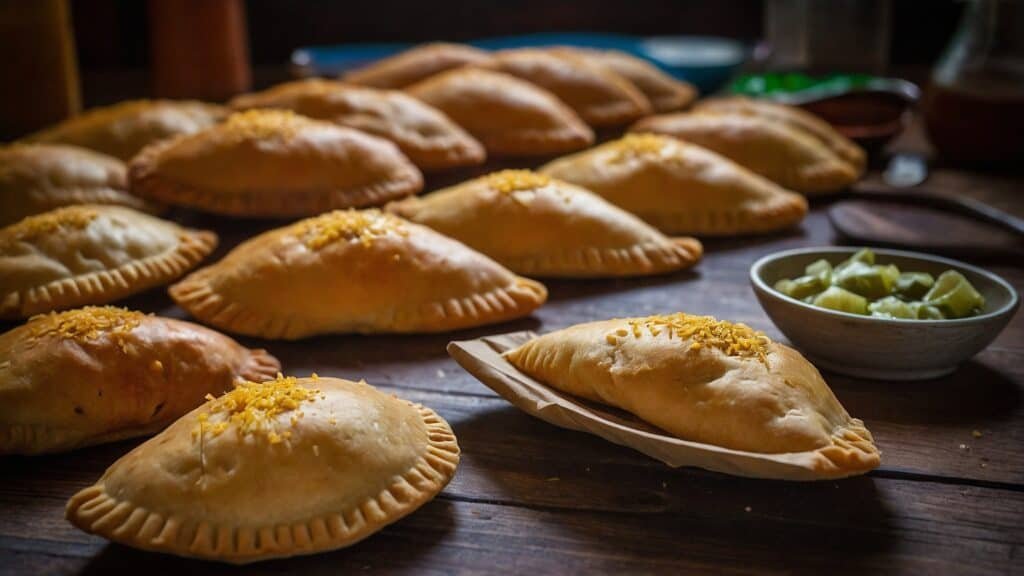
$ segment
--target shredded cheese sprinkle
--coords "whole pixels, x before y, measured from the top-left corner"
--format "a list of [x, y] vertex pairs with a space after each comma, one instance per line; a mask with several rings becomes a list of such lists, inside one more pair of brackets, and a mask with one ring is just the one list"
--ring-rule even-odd
[[528, 170], [503, 170], [486, 176], [486, 180], [488, 185], [499, 192], [506, 194], [511, 194], [512, 192], [534, 190], [545, 186], [550, 183], [550, 178], [544, 175], [538, 174]]
[[338, 241], [357, 241], [369, 247], [374, 239], [391, 234], [406, 236], [409, 232], [404, 229], [402, 220], [390, 214], [384, 213], [376, 209], [362, 210], [348, 209], [334, 211], [297, 223], [297, 234], [310, 249], [317, 250]]
[[255, 109], [233, 114], [224, 122], [223, 129], [230, 135], [241, 140], [257, 140], [275, 138], [287, 139], [297, 134], [300, 128], [308, 123], [305, 118], [289, 110], [265, 109]]
[[[233, 426], [239, 436], [253, 435], [265, 437], [270, 444], [277, 444], [291, 437], [292, 433], [279, 422], [277, 417], [283, 413], [292, 412], [288, 420], [288, 426], [295, 427], [304, 414], [299, 408], [303, 402], [314, 402], [320, 393], [319, 389], [303, 387], [295, 377], [284, 377], [279, 373], [275, 380], [259, 383], [249, 381], [238, 384], [235, 389], [217, 398], [207, 394], [208, 406], [198, 416], [199, 424], [193, 431], [193, 437], [200, 437], [206, 433], [216, 437]], [[217, 421], [211, 420], [213, 415], [224, 415]]]
[[82, 229], [92, 222], [98, 215], [98, 211], [90, 207], [75, 205], [61, 208], [42, 214], [27, 217], [8, 228], [4, 238], [0, 237], [0, 245], [18, 241], [30, 241], [57, 231], [63, 228], [74, 229]]
[[89, 306], [78, 309], [38, 315], [31, 317], [28, 324], [33, 340], [49, 335], [54, 335], [62, 339], [71, 339], [82, 342], [96, 339], [105, 334], [110, 336], [123, 351], [127, 351], [127, 335], [138, 326], [145, 317], [144, 313], [111, 306], [96, 307]]
[[671, 339], [676, 338], [682, 343], [688, 342], [688, 350], [698, 351], [704, 348], [715, 348], [730, 356], [755, 358], [767, 367], [767, 356], [770, 339], [762, 332], [755, 330], [744, 324], [718, 320], [710, 316], [697, 316], [680, 313], [669, 315], [661, 315], [627, 320], [628, 328], [619, 328], [605, 335], [607, 342], [612, 345], [618, 344], [619, 340], [630, 336], [640, 338], [647, 334], [656, 337], [664, 333]]
[[639, 133], [635, 134], [628, 134], [610, 145], [613, 153], [610, 161], [623, 161], [640, 156], [660, 154], [669, 142], [668, 138], [663, 136], [647, 133]]

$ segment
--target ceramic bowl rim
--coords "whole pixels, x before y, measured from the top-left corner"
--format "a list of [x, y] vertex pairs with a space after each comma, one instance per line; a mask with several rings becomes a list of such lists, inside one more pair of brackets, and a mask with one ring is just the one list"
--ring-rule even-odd
[[900, 326], [939, 327], [960, 326], [985, 323], [1012, 313], [1020, 303], [1020, 296], [1010, 283], [998, 275], [973, 265], [952, 259], [918, 252], [879, 248], [869, 248], [879, 256], [895, 256], [908, 259], [925, 261], [935, 264], [941, 264], [953, 269], [966, 270], [985, 278], [1000, 287], [1009, 297], [1005, 305], [980, 315], [957, 319], [930, 320], [887, 318], [882, 318], [855, 314], [818, 307], [783, 294], [767, 284], [762, 277], [763, 269], [768, 265], [791, 257], [813, 254], [845, 253], [852, 254], [863, 247], [833, 246], [790, 249], [772, 253], [759, 258], [750, 268], [750, 280], [756, 289], [766, 295], [807, 311], [837, 318], [869, 324]]

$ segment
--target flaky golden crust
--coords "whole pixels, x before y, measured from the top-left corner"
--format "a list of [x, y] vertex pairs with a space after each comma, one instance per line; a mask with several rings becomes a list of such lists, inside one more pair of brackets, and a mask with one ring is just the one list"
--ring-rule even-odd
[[71, 144], [94, 150], [127, 161], [147, 145], [176, 135], [193, 133], [219, 122], [225, 115], [225, 109], [220, 106], [196, 101], [152, 100], [133, 100], [106, 107], [95, 108], [55, 126], [29, 136], [25, 140], [33, 142]]
[[211, 405], [200, 407], [113, 464], [95, 485], [83, 490], [68, 500], [66, 518], [78, 528], [136, 548], [238, 564], [318, 552], [350, 546], [420, 507], [439, 493], [453, 477], [459, 461], [459, 446], [449, 425], [430, 409], [380, 392], [367, 385], [332, 378], [300, 379], [300, 385], [317, 391], [314, 400], [300, 403], [301, 416], [290, 410], [276, 417], [276, 425], [289, 431], [287, 439], [273, 445], [257, 434], [239, 434], [233, 425], [219, 435], [203, 432], [200, 417]]
[[594, 141], [594, 133], [568, 106], [547, 90], [508, 74], [482, 69], [462, 68], [433, 76], [407, 88], [410, 94], [439, 109], [483, 143], [489, 156], [546, 156], [582, 149]]
[[767, 101], [735, 96], [708, 99], [701, 102], [696, 106], [695, 111], [749, 114], [763, 117], [769, 120], [783, 123], [812, 135], [834, 151], [838, 155], [853, 166], [859, 175], [864, 172], [867, 158], [864, 149], [836, 130], [825, 120], [801, 108]]
[[183, 136], [148, 147], [132, 160], [129, 169], [130, 186], [134, 194], [164, 202], [231, 216], [264, 217], [306, 216], [333, 209], [376, 205], [415, 193], [422, 188], [422, 174], [391, 142], [356, 130], [302, 117], [288, 111], [254, 110], [235, 114], [224, 123], [195, 134]]
[[469, 65], [478, 66], [489, 66], [492, 58], [488, 52], [467, 45], [451, 43], [430, 43], [417, 46], [393, 56], [372, 63], [365, 67], [348, 72], [342, 76], [346, 82], [380, 88], [398, 89], [451, 69]]
[[[0, 335], [0, 454], [35, 454], [60, 451], [154, 433], [203, 402], [206, 394], [219, 394], [230, 389], [235, 380], [270, 379], [281, 369], [277, 360], [262, 350], [249, 350], [225, 336], [195, 324], [108, 308], [87, 308], [35, 317], [26, 324]], [[86, 323], [98, 318], [110, 322], [95, 329]]]
[[546, 301], [547, 290], [537, 282], [517, 276], [485, 256], [426, 227], [372, 210], [330, 213], [265, 233], [238, 246], [219, 262], [189, 276], [168, 290], [176, 303], [204, 322], [234, 332], [268, 338], [296, 339], [322, 333], [441, 332], [500, 322], [524, 316]]
[[170, 222], [123, 207], [110, 205], [74, 205], [27, 218], [0, 231], [0, 318], [22, 318], [45, 312], [92, 304], [104, 304], [173, 281], [203, 260], [217, 246], [217, 236], [213, 232], [187, 229]]
[[637, 216], [667, 234], [687, 234], [710, 236], [766, 233], [795, 226], [805, 217], [808, 207], [805, 199], [709, 150], [668, 137], [645, 134], [628, 136], [586, 151], [554, 160], [540, 169], [541, 173], [584, 187]]
[[115, 204], [152, 212], [158, 210], [158, 207], [128, 193], [125, 165], [118, 159], [80, 147], [54, 144], [16, 144], [0, 147], [0, 226], [7, 226], [29, 216], [72, 204]]
[[860, 172], [838, 156], [820, 140], [785, 123], [757, 115], [730, 113], [695, 112], [670, 114], [648, 117], [637, 122], [631, 129], [636, 132], [653, 132], [675, 137], [712, 150], [786, 188], [810, 195], [837, 192], [856, 182]]
[[486, 156], [483, 146], [440, 111], [400, 91], [375, 89], [319, 79], [311, 79], [280, 84], [265, 91], [238, 96], [231, 101], [230, 106], [237, 110], [257, 108], [283, 108], [311, 118], [329, 121], [382, 137], [394, 142], [411, 161], [423, 170], [438, 170], [482, 164]]
[[588, 124], [594, 127], [620, 126], [634, 121], [651, 112], [651, 106], [642, 92], [628, 80], [609, 68], [594, 64], [572, 53], [553, 49], [523, 48], [500, 51], [494, 54], [496, 68], [504, 72], [545, 88], [568, 105]]
[[532, 276], [557, 277], [616, 277], [658, 274], [687, 268], [697, 263], [702, 255], [702, 245], [693, 238], [668, 238], [636, 217], [614, 206], [593, 193], [568, 183], [549, 179], [527, 171], [504, 171], [479, 178], [420, 198], [415, 197], [388, 205], [388, 210], [436, 230], [486, 254], [516, 273]]
[[[862, 421], [850, 417], [815, 368], [797, 352], [743, 326], [737, 335], [706, 318], [673, 315], [667, 317], [627, 318], [582, 324], [542, 336], [504, 354], [509, 361], [527, 375], [564, 392], [623, 409], [681, 439], [752, 453], [789, 455], [806, 454], [808, 465], [821, 479], [861, 474], [879, 465], [879, 453]], [[691, 322], [705, 325], [704, 331], [690, 336]]]
[[561, 48], [577, 54], [597, 64], [606, 66], [635, 85], [647, 98], [654, 112], [661, 113], [679, 110], [687, 107], [697, 99], [698, 91], [693, 85], [673, 78], [649, 62], [621, 51], [613, 50], [597, 50], [574, 48]]

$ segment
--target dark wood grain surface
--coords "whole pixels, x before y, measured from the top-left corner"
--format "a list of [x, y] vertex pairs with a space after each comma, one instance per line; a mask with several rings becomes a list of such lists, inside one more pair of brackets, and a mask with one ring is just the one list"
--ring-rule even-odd
[[[282, 360], [288, 373], [362, 378], [382, 388], [434, 408], [452, 424], [464, 453], [456, 478], [439, 497], [414, 514], [348, 550], [236, 568], [140, 552], [80, 532], [63, 520], [64, 503], [71, 494], [95, 481], [107, 466], [139, 442], [129, 441], [60, 455], [0, 460], [0, 574], [208, 574], [479, 573], [483, 574], [656, 573], [762, 574], [795, 573], [1024, 574], [1024, 322], [1019, 314], [995, 343], [955, 373], [937, 380], [909, 383], [863, 381], [825, 373], [841, 402], [871, 428], [883, 453], [883, 466], [865, 477], [811, 484], [748, 480], [692, 469], [671, 469], [640, 454], [587, 435], [555, 428], [517, 411], [463, 371], [444, 352], [448, 340], [523, 329], [547, 331], [589, 320], [685, 310], [745, 322], [782, 339], [753, 297], [746, 274], [755, 258], [781, 249], [829, 244], [837, 241], [825, 215], [828, 203], [816, 203], [800, 231], [778, 236], [709, 242], [705, 260], [692, 272], [639, 280], [548, 282], [551, 300], [531, 318], [503, 325], [445, 335], [382, 337], [333, 336], [294, 342], [242, 341], [268, 349]], [[951, 172], [936, 173], [932, 181], [955, 193], [972, 194], [1020, 216], [1024, 209], [1019, 180]], [[189, 223], [217, 227], [226, 248], [272, 223], [232, 223], [185, 215]], [[129, 306], [184, 318], [160, 291], [129, 300]], [[1022, 262], [984, 263], [1020, 290], [1024, 288]]]

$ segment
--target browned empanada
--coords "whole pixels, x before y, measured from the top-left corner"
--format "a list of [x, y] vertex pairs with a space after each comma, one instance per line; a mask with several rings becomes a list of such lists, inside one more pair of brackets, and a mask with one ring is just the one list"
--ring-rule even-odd
[[546, 301], [547, 291], [539, 282], [517, 276], [481, 253], [428, 228], [376, 210], [331, 212], [263, 233], [239, 245], [221, 260], [190, 275], [168, 290], [180, 306], [204, 322], [234, 332], [268, 338], [296, 339], [324, 333], [441, 332], [506, 321], [527, 315]]
[[483, 143], [490, 156], [547, 156], [580, 149], [593, 143], [594, 135], [590, 128], [563, 102], [545, 89], [510, 75], [493, 71], [470, 68], [461, 68], [434, 76], [407, 88], [412, 95], [441, 110]]
[[651, 106], [644, 94], [628, 80], [607, 67], [595, 64], [570, 52], [535, 48], [523, 48], [496, 52], [494, 58], [496, 67], [503, 72], [516, 76], [547, 89], [574, 110], [585, 122], [594, 127], [619, 126], [633, 121], [651, 112]]
[[668, 238], [638, 218], [580, 187], [525, 170], [508, 170], [487, 175], [423, 197], [413, 197], [388, 205], [388, 209], [410, 220], [426, 225], [491, 257], [515, 272], [529, 276], [594, 277], [620, 277], [665, 273], [690, 267], [698, 262], [702, 254], [702, 245], [694, 237]]
[[246, 349], [228, 337], [195, 324], [112, 307], [89, 307], [34, 317], [26, 324], [0, 335], [0, 454], [32, 454], [60, 451], [156, 432], [205, 401], [204, 396], [229, 391], [237, 381], [270, 379], [281, 368], [277, 360], [264, 351]]
[[422, 175], [393, 143], [357, 130], [303, 117], [286, 110], [251, 110], [234, 114], [225, 122], [195, 134], [182, 136], [148, 147], [131, 161], [129, 172], [132, 192], [154, 200], [232, 216], [289, 217], [315, 214], [331, 209], [380, 204], [417, 192], [422, 186]]
[[621, 76], [632, 82], [647, 98], [654, 112], [661, 113], [687, 108], [698, 96], [698, 90], [689, 83], [673, 78], [648, 61], [621, 51], [570, 48], [563, 49], [577, 54], [597, 64], [606, 66]]
[[21, 318], [45, 312], [91, 304], [105, 304], [171, 281], [196, 265], [217, 246], [217, 236], [212, 232], [187, 229], [170, 222], [125, 207], [110, 205], [73, 205], [30, 217], [0, 230], [0, 318]]
[[464, 44], [446, 43], [431, 43], [417, 46], [393, 56], [377, 61], [365, 67], [345, 73], [342, 79], [352, 83], [381, 88], [402, 88], [439, 73], [466, 65], [485, 66], [491, 63], [491, 55], [487, 52]]
[[440, 111], [401, 91], [375, 89], [319, 79], [309, 79], [281, 84], [264, 91], [238, 96], [231, 101], [230, 106], [238, 110], [257, 108], [277, 108], [288, 109], [307, 117], [329, 121], [382, 137], [394, 142], [411, 161], [423, 170], [437, 170], [481, 164], [486, 156], [483, 146]]
[[35, 142], [71, 144], [98, 151], [127, 161], [147, 145], [176, 135], [193, 133], [215, 124], [227, 114], [222, 106], [195, 101], [153, 100], [132, 100], [105, 107], [94, 108], [55, 126], [29, 136], [26, 140]]
[[127, 192], [126, 167], [120, 160], [94, 151], [74, 146], [51, 144], [16, 144], [0, 148], [0, 226], [6, 226], [29, 216], [71, 204], [115, 204], [154, 212], [157, 207]]

